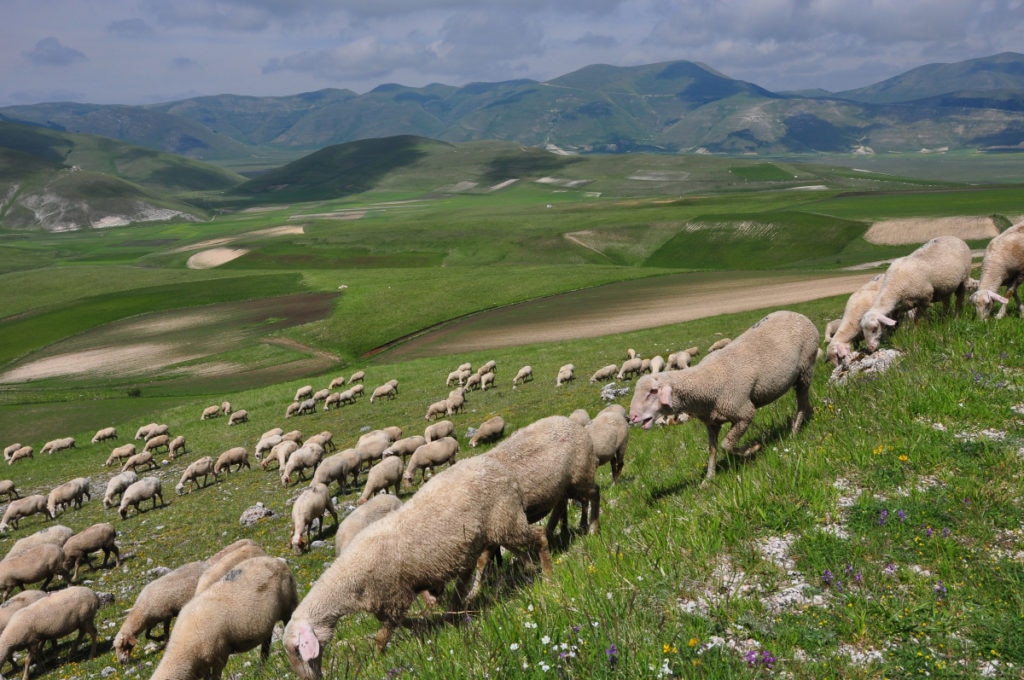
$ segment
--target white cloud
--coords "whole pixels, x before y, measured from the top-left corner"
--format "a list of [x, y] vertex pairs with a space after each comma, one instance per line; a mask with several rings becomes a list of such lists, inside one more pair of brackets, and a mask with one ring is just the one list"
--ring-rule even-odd
[[65, 66], [80, 62], [88, 61], [86, 55], [77, 49], [65, 46], [56, 38], [51, 36], [38, 41], [32, 49], [22, 53], [31, 63], [41, 66]]

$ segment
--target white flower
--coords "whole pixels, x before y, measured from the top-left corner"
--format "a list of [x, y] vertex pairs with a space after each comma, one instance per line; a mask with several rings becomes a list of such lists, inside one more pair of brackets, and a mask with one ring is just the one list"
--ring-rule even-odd
[[546, 645], [550, 643], [551, 639], [548, 635], [546, 635], [542, 637], [542, 644]]
[[511, 651], [515, 651], [519, 649], [519, 644], [517, 643], [511, 643], [510, 645], [510, 649]]

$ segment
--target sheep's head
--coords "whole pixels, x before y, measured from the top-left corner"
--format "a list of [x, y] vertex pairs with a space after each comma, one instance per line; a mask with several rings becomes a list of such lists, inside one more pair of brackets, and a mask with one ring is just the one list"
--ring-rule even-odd
[[660, 379], [658, 375], [645, 375], [637, 381], [630, 407], [630, 423], [641, 425], [644, 429], [648, 429], [653, 425], [655, 417], [665, 410], [671, 410], [672, 390], [671, 384]]
[[129, 663], [132, 650], [137, 643], [137, 639], [132, 635], [119, 631], [115, 637], [112, 645], [116, 653], [117, 658], [120, 663], [124, 665]]
[[283, 636], [283, 644], [287, 653], [290, 664], [298, 677], [304, 680], [320, 680], [322, 676], [322, 646], [310, 623], [304, 620], [297, 620], [293, 618], [286, 626]]

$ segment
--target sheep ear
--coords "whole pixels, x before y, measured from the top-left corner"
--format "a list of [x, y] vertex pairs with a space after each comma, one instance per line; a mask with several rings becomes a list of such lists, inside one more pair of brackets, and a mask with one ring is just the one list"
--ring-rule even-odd
[[1009, 299], [999, 294], [994, 291], [989, 291], [989, 295], [991, 299], [1002, 304], [1009, 304]]
[[672, 406], [671, 396], [672, 398], [672, 389], [670, 384], [666, 384], [661, 386], [658, 390], [659, 399], [660, 403], [666, 406]]
[[883, 324], [891, 327], [897, 324], [896, 320], [892, 319], [892, 318], [885, 315], [879, 315], [878, 319]]
[[319, 657], [320, 653], [320, 649], [319, 642], [309, 624], [302, 623], [297, 631], [298, 642], [297, 647], [301, 659], [306, 662]]

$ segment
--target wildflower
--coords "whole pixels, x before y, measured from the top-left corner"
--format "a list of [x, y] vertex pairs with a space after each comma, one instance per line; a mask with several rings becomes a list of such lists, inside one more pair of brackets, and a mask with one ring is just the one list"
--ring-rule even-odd
[[943, 538], [947, 538], [951, 535], [951, 531], [948, 527], [944, 527], [941, 532]]
[[829, 569], [825, 569], [822, 575], [822, 581], [826, 587], [833, 583], [833, 574]]
[[926, 537], [930, 538], [933, 534], [933, 530], [931, 526], [927, 526], [925, 532], [926, 533]]
[[674, 653], [678, 653], [678, 649], [673, 645], [667, 643], [663, 645], [663, 653], [666, 654]]
[[902, 454], [898, 456], [898, 460], [902, 462], [906, 462], [910, 459], [909, 458], [906, 454]]
[[888, 515], [888, 510], [882, 509], [880, 512], [878, 521], [879, 525], [885, 525]]
[[515, 651], [519, 649], [520, 645], [517, 643], [511, 643], [509, 647], [511, 651]]
[[613, 643], [605, 650], [608, 660], [610, 666], [614, 667], [617, 661], [618, 651], [616, 645]]
[[547, 645], [550, 643], [551, 639], [548, 635], [544, 635], [541, 640], [542, 644]]
[[699, 640], [695, 637], [691, 637], [689, 641], [688, 642], [688, 646], [692, 648], [693, 647], [697, 646], [699, 644]]
[[948, 592], [942, 581], [938, 581], [934, 589], [936, 595], [939, 600], [943, 600], [946, 596]]
[[898, 569], [898, 565], [894, 563], [888, 563], [884, 569], [885, 575], [890, 576], [894, 575]]
[[897, 512], [897, 516], [898, 518], [901, 522], [905, 522], [906, 518], [906, 513], [902, 510], [898, 510]]

